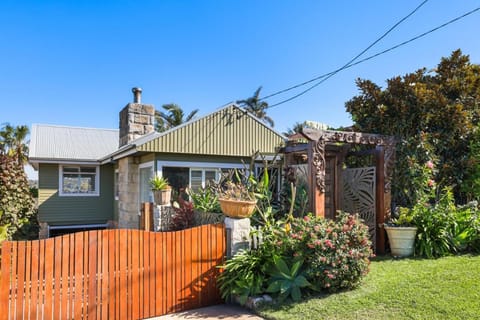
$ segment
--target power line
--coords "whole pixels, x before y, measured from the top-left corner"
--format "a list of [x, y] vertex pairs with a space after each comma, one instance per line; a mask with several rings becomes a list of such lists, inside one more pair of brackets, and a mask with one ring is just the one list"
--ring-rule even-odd
[[314, 78], [304, 82], [285, 89], [279, 91], [261, 98], [259, 100], [264, 100], [269, 98], [294, 89], [328, 76], [329, 77], [333, 76], [337, 72], [342, 70], [361, 56], [367, 51], [384, 38], [397, 27], [421, 8], [425, 4], [430, 0], [426, 0], [421, 3], [412, 11], [407, 15], [401, 19], [366, 48], [349, 61], [343, 66], [334, 71]]
[[[412, 38], [394, 46], [358, 61], [347, 64], [340, 68], [328, 73], [324, 74], [313, 79], [300, 84], [282, 91], [283, 92], [299, 87], [317, 80], [323, 79], [301, 92], [289, 98], [269, 106], [271, 108], [285, 103], [293, 100], [303, 95], [313, 89], [327, 80], [332, 76], [339, 72], [351, 67], [367, 61], [391, 51], [407, 44], [425, 36], [447, 26], [472, 14], [480, 10], [480, 6], [445, 23]], [[260, 99], [263, 100], [270, 96], [276, 95], [282, 92], [279, 91], [279, 92]]]

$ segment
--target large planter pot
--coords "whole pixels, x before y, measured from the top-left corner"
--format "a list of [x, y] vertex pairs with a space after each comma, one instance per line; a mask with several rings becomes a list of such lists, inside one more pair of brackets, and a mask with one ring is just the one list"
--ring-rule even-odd
[[172, 190], [170, 187], [169, 189], [159, 190], [153, 190], [154, 200], [155, 204], [160, 205], [165, 205], [170, 204], [171, 198], [171, 194]]
[[385, 226], [386, 231], [389, 239], [391, 251], [392, 256], [397, 257], [407, 257], [413, 255], [414, 251], [414, 245], [417, 229], [417, 227], [407, 227], [389, 226]]
[[246, 218], [250, 217], [253, 213], [256, 205], [256, 201], [244, 201], [225, 199], [219, 199], [220, 206], [222, 211], [225, 216], [232, 218]]

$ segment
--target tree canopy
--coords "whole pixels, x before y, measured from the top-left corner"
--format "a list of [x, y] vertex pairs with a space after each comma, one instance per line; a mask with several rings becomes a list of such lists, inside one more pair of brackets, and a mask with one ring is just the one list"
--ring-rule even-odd
[[387, 80], [387, 87], [384, 89], [369, 80], [359, 79], [355, 82], [361, 93], [346, 103], [346, 109], [351, 115], [357, 130], [365, 132], [393, 135], [398, 139], [396, 163], [393, 184], [393, 201], [399, 205], [412, 205], [416, 200], [414, 193], [416, 180], [420, 174], [421, 165], [430, 160], [436, 163], [435, 181], [440, 185], [454, 187], [458, 202], [469, 198], [480, 198], [480, 193], [467, 195], [465, 184], [476, 184], [472, 169], [480, 155], [479, 148], [472, 148], [472, 139], [479, 135], [480, 107], [480, 66], [471, 63], [468, 55], [462, 54], [461, 50], [456, 50], [449, 57], [443, 58], [434, 70], [423, 68], [403, 76], [397, 76]]
[[181, 107], [176, 104], [173, 103], [169, 104], [161, 105], [165, 112], [161, 111], [155, 111], [156, 129], [159, 132], [163, 132], [172, 128], [180, 125], [193, 119], [199, 110], [197, 108], [185, 116], [185, 113]]
[[258, 118], [272, 127], [274, 127], [274, 122], [272, 118], [267, 115], [266, 110], [268, 107], [268, 103], [260, 99], [260, 92], [262, 88], [261, 86], [254, 92], [253, 96], [246, 99], [237, 101], [239, 105], [245, 108], [245, 110], [249, 112]]
[[29, 218], [34, 214], [34, 202], [30, 191], [28, 181], [24, 169], [27, 148], [25, 143], [25, 139], [28, 134], [28, 126], [22, 126], [14, 127], [8, 124], [0, 130], [0, 238], [4, 238], [11, 239], [23, 226], [29, 222]]

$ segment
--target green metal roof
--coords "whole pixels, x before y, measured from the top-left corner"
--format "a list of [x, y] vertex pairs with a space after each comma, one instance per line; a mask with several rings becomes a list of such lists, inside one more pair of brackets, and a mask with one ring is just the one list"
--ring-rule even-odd
[[248, 157], [257, 151], [263, 154], [275, 154], [275, 148], [280, 146], [285, 142], [285, 137], [266, 125], [258, 119], [240, 108], [234, 104], [232, 104], [206, 116], [181, 125], [163, 133], [158, 134], [143, 142], [137, 141], [137, 151], [211, 155], [237, 156]]

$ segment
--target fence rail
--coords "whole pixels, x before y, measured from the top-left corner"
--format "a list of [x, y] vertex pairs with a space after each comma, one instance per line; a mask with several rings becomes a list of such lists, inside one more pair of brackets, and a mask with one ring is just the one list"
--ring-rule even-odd
[[153, 233], [136, 230], [100, 230], [75, 233], [44, 240], [9, 242], [3, 242], [1, 250], [0, 286], [0, 319], [141, 319], [205, 306], [221, 302], [215, 280], [219, 270], [215, 267], [223, 263], [225, 252], [225, 230], [223, 225], [205, 225], [200, 227], [174, 232]]

